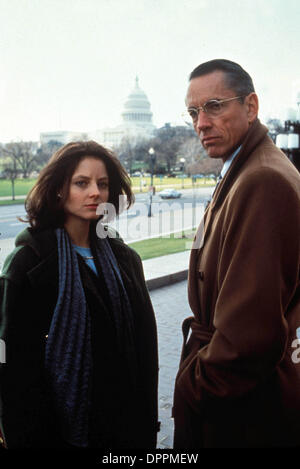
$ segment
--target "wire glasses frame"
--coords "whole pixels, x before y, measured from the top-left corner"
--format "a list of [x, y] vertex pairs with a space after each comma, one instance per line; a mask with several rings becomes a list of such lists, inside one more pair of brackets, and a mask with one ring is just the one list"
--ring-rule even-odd
[[213, 118], [218, 117], [223, 109], [223, 104], [234, 100], [243, 98], [246, 96], [235, 96], [237, 97], [228, 98], [220, 100], [214, 99], [216, 100], [210, 100], [201, 106], [197, 107], [189, 107], [186, 111], [181, 114], [185, 122], [189, 124], [192, 122], [194, 125], [198, 119], [199, 112], [202, 111], [209, 117]]

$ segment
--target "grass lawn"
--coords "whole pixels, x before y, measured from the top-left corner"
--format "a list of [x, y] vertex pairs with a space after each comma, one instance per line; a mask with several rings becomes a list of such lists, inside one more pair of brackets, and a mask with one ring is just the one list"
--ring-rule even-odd
[[[155, 186], [157, 192], [166, 188], [173, 188], [178, 190], [186, 188], [199, 187], [205, 187], [214, 186], [216, 182], [212, 179], [208, 178], [197, 179], [193, 187], [193, 183], [191, 178], [184, 178], [184, 179], [172, 177], [170, 178], [165, 178], [153, 177], [153, 186]], [[131, 177], [133, 191], [137, 193], [140, 192], [148, 192], [151, 181], [151, 177]]]
[[22, 204], [24, 204], [25, 200], [25, 198], [21, 198], [23, 199], [7, 200], [0, 200], [0, 206]]
[[159, 237], [137, 242], [129, 243], [129, 246], [135, 250], [140, 256], [142, 260], [143, 260], [184, 251], [191, 249], [191, 244], [196, 230], [184, 232], [184, 237], [179, 238], [179, 233], [176, 234], [175, 238], [173, 233], [169, 238], [165, 238]]
[[[16, 179], [15, 182], [15, 195], [26, 195], [32, 187], [36, 181], [36, 179]], [[7, 180], [4, 179], [0, 180], [0, 195], [1, 197], [6, 196], [11, 196], [12, 194], [12, 185], [10, 180]]]
[[[181, 178], [165, 178], [153, 177], [153, 184], [158, 192], [166, 188], [173, 188], [179, 190], [179, 191], [184, 188], [192, 188], [193, 186], [191, 178], [179, 179]], [[131, 177], [132, 185], [133, 193], [148, 193], [151, 181], [151, 177], [147, 176], [148, 177]], [[36, 181], [36, 179], [15, 179], [15, 195], [17, 196], [26, 195], [32, 187]], [[10, 180], [0, 179], [0, 197], [12, 197], [12, 185]], [[212, 186], [216, 184], [213, 179], [198, 179], [194, 185], [195, 188]], [[24, 200], [16, 199], [15, 201], [11, 200], [0, 200], [0, 205], [19, 204], [24, 202]]]

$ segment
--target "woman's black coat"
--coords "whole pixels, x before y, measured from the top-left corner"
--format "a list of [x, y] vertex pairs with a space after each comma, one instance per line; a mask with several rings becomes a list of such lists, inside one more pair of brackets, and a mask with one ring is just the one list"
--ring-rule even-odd
[[[0, 428], [8, 448], [41, 447], [64, 447], [51, 403], [51, 394], [45, 380], [44, 369], [44, 357], [45, 345], [58, 293], [58, 263], [56, 237], [52, 230], [37, 232], [27, 229], [18, 236], [15, 249], [6, 260], [0, 280], [0, 338], [4, 341], [6, 349], [6, 363], [0, 365]], [[79, 261], [82, 281], [92, 321], [93, 373], [93, 403], [91, 417], [91, 447], [155, 448], [157, 432], [157, 400], [158, 366], [157, 337], [155, 318], [148, 292], [145, 283], [141, 260], [138, 255], [118, 238], [109, 238], [112, 249], [117, 259], [124, 284], [131, 303], [135, 321], [136, 345], [138, 364], [138, 392], [134, 401], [127, 386], [126, 373], [115, 343], [114, 327], [109, 312], [107, 294], [103, 282], [85, 264], [83, 260]]]

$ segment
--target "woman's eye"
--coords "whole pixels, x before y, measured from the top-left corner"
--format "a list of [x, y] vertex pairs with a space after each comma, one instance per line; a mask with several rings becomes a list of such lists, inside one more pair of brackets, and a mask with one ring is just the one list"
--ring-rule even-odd
[[85, 187], [86, 183], [86, 181], [76, 181], [75, 184], [79, 187]]
[[100, 182], [99, 184], [98, 182], [98, 187], [102, 189], [107, 189], [108, 187], [108, 183], [106, 182]]

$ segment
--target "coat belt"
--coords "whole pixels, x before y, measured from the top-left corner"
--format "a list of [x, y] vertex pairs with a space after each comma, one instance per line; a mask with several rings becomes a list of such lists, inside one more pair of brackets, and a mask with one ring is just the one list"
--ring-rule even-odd
[[214, 333], [213, 329], [200, 323], [194, 316], [192, 316], [185, 319], [182, 324], [183, 340], [183, 344], [181, 353], [180, 364], [181, 365], [187, 356], [188, 352], [186, 347], [188, 334], [190, 329], [192, 330], [193, 337], [199, 344], [199, 349], [210, 342], [212, 337]]
[[187, 318], [183, 321], [182, 328], [184, 342], [183, 343], [183, 348], [185, 347], [187, 340], [188, 335], [190, 328], [192, 331], [193, 337], [197, 339], [201, 344], [205, 344], [209, 343], [213, 335], [214, 331], [214, 330], [202, 324], [193, 316]]

